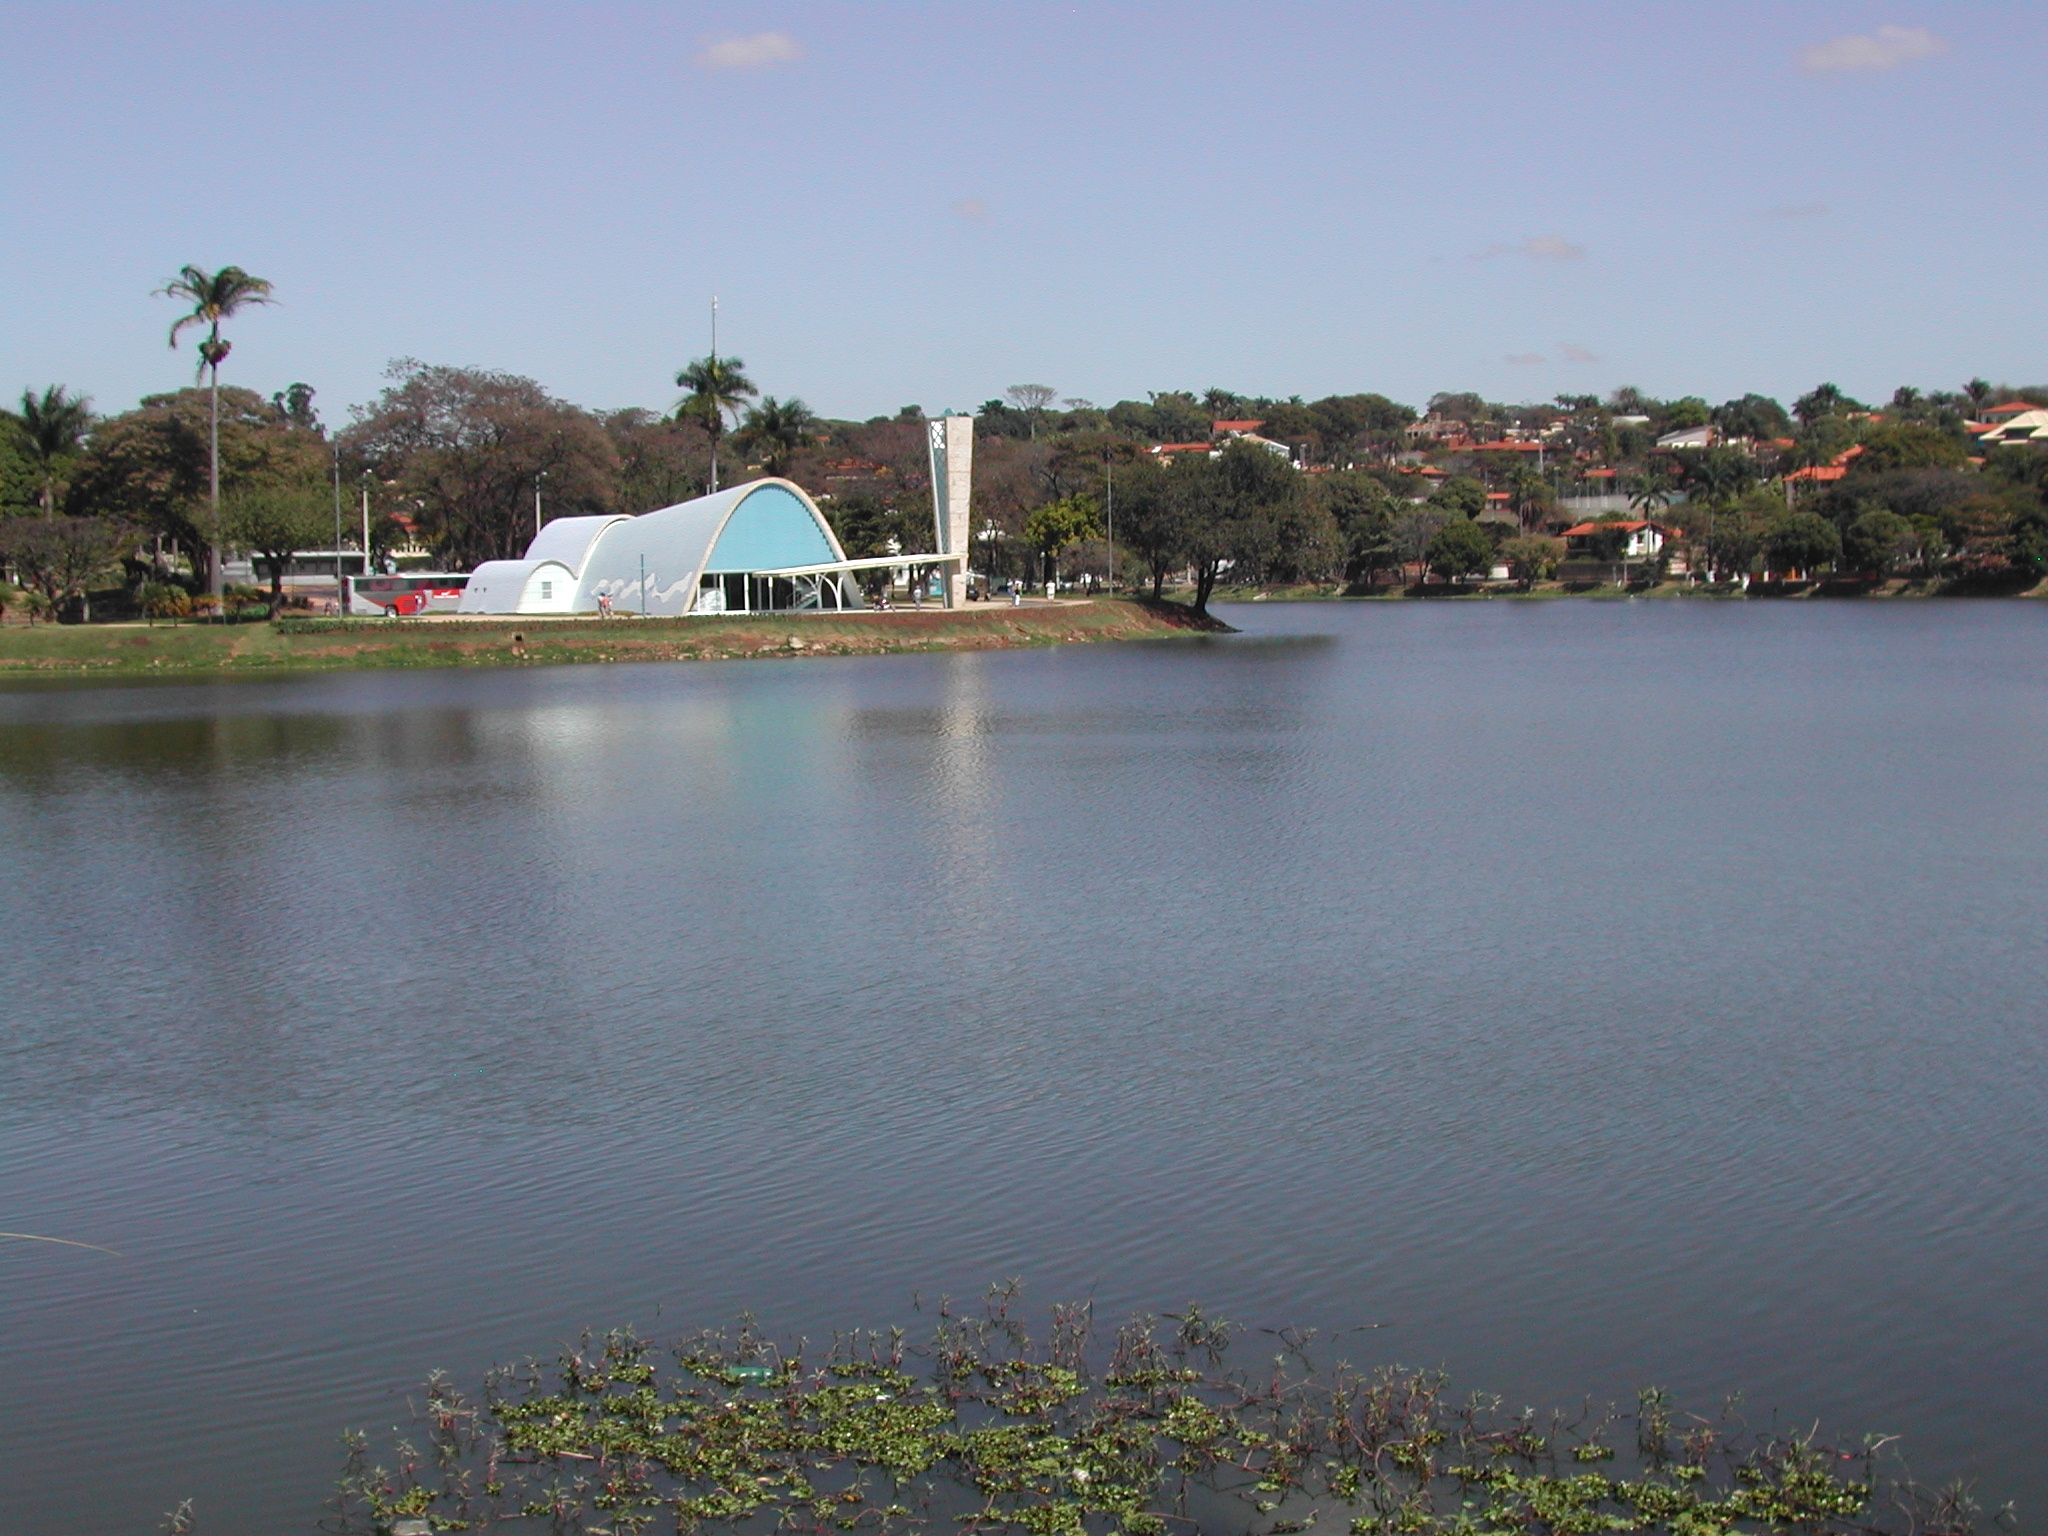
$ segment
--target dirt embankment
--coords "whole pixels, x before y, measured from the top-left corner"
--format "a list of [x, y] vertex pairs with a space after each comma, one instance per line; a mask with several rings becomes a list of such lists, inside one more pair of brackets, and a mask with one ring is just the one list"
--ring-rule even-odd
[[0, 674], [145, 675], [396, 667], [439, 667], [856, 655], [901, 652], [992, 649], [1228, 632], [1229, 626], [1179, 605], [1117, 600], [964, 609], [677, 619], [304, 620], [238, 625], [183, 624], [7, 627], [0, 631]]

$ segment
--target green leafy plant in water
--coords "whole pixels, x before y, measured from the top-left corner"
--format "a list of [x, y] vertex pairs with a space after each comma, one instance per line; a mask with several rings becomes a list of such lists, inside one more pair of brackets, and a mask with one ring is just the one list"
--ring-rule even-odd
[[1281, 1335], [1286, 1351], [1257, 1373], [1232, 1369], [1227, 1352], [1240, 1330], [1198, 1311], [1129, 1321], [1098, 1349], [1090, 1307], [1055, 1307], [1049, 1338], [1035, 1343], [1016, 1317], [1014, 1284], [965, 1315], [942, 1303], [930, 1340], [913, 1351], [901, 1331], [841, 1335], [824, 1351], [778, 1346], [746, 1320], [734, 1331], [696, 1334], [665, 1354], [627, 1330], [587, 1339], [553, 1366], [496, 1371], [474, 1401], [436, 1375], [418, 1403], [420, 1445], [395, 1443], [390, 1466], [372, 1465], [367, 1440], [351, 1435], [329, 1531], [374, 1536], [422, 1519], [430, 1531], [524, 1531], [625, 1536], [651, 1531], [891, 1535], [952, 1528], [966, 1536], [1190, 1536], [1214, 1529], [1283, 1536], [1328, 1523], [1355, 1536], [1597, 1536], [1618, 1532], [1866, 1536], [1891, 1526], [1916, 1536], [1963, 1536], [1975, 1512], [1964, 1489], [1929, 1496], [1901, 1478], [1879, 1479], [1879, 1441], [1845, 1453], [1805, 1436], [1746, 1435], [1729, 1413], [1681, 1431], [1662, 1392], [1644, 1392], [1635, 1416], [1637, 1454], [1625, 1477], [1608, 1470], [1614, 1416], [1509, 1414], [1489, 1399], [1450, 1400], [1441, 1373], [1314, 1366], [1304, 1336]]

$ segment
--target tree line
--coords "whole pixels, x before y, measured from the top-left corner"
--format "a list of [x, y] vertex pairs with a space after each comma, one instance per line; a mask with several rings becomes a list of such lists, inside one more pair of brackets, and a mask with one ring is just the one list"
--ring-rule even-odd
[[[1666, 554], [1710, 575], [1848, 570], [1867, 575], [2039, 574], [2048, 555], [2047, 448], [2024, 444], [1979, 451], [1968, 425], [2004, 399], [2048, 400], [2048, 390], [2003, 388], [1976, 379], [1956, 391], [1903, 389], [1874, 407], [1824, 383], [1787, 406], [1754, 392], [1715, 406], [1696, 396], [1663, 401], [1633, 389], [1513, 405], [1442, 392], [1417, 409], [1374, 393], [1283, 400], [1219, 390], [1162, 392], [1100, 408], [1041, 384], [1015, 385], [977, 410], [974, 566], [992, 578], [1052, 579], [1061, 566], [1145, 582], [1156, 596], [1184, 576], [1203, 606], [1219, 586], [1407, 582], [1480, 576], [1505, 564], [1525, 585], [1555, 574], [1566, 551], [1557, 536], [1580, 496], [1604, 490], [1668, 529]], [[61, 385], [28, 392], [0, 425], [0, 555], [42, 609], [85, 617], [88, 590], [220, 592], [223, 550], [262, 555], [275, 573], [291, 551], [355, 545], [367, 496], [372, 554], [417, 548], [445, 569], [522, 555], [540, 518], [658, 508], [746, 478], [783, 474], [814, 494], [852, 558], [930, 551], [934, 534], [922, 409], [859, 421], [821, 419], [796, 397], [761, 394], [740, 358], [712, 353], [677, 370], [678, 397], [659, 409], [585, 410], [518, 374], [398, 359], [378, 396], [330, 424], [304, 382], [267, 397], [219, 378], [231, 348], [222, 326], [275, 299], [270, 284], [236, 268], [185, 269], [160, 291], [181, 306], [168, 339], [199, 331], [197, 381], [105, 417]], [[1659, 448], [1658, 438], [1705, 426], [1719, 435], [1708, 447]], [[1802, 486], [1799, 470], [1842, 469]]]

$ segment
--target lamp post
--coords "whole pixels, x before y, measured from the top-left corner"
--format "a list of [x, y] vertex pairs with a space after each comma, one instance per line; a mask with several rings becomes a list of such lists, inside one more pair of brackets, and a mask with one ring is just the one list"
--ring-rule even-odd
[[539, 536], [542, 528], [542, 483], [547, 477], [547, 470], [537, 471], [534, 480], [534, 533], [536, 540]]
[[373, 472], [366, 468], [361, 477], [361, 551], [365, 577], [370, 573], [370, 484]]

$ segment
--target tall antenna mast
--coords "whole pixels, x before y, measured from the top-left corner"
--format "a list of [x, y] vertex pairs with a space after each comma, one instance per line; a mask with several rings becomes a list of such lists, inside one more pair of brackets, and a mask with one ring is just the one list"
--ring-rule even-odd
[[711, 358], [716, 362], [718, 306], [718, 299], [715, 294], [712, 299], [711, 320]]

